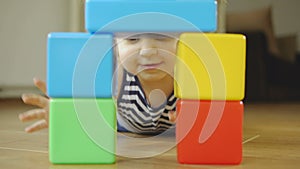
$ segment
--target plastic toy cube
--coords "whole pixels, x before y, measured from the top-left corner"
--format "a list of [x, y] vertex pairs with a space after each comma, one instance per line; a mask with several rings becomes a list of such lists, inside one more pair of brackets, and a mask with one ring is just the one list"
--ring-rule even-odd
[[239, 164], [242, 159], [242, 132], [243, 110], [243, 103], [240, 101], [211, 101], [189, 100], [183, 100], [185, 99], [177, 101], [177, 114], [178, 112], [176, 129], [177, 151], [178, 162], [186, 164]]
[[97, 32], [193, 32], [198, 31], [212, 32], [216, 30], [217, 26], [217, 5], [215, 0], [185, 0], [183, 1], [177, 0], [111, 0], [113, 1], [106, 0], [87, 0], [85, 7], [85, 19], [86, 23], [85, 26], [87, 31], [92, 33]]
[[245, 63], [246, 41], [244, 35], [236, 34], [194, 33], [183, 33], [180, 37], [177, 54], [178, 56], [177, 62], [175, 68], [175, 85], [174, 90], [176, 97], [185, 99], [204, 100], [242, 100], [244, 97], [245, 75]]
[[51, 162], [55, 164], [107, 164], [115, 162], [116, 127], [115, 106], [113, 99], [64, 99], [58, 98], [50, 100], [49, 134], [49, 157]]
[[47, 92], [50, 97], [55, 98], [69, 98], [73, 97], [88, 98], [111, 98], [112, 94], [112, 78], [114, 69], [113, 67], [114, 63], [113, 58], [113, 36], [110, 34], [96, 34], [92, 35], [87, 33], [52, 33], [48, 35], [48, 49], [47, 72]]

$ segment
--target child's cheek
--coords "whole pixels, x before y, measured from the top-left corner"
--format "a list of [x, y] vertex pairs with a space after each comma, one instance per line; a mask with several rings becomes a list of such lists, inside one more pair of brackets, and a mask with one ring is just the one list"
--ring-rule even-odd
[[126, 56], [128, 57], [124, 57], [120, 58], [121, 63], [121, 67], [122, 65], [129, 73], [136, 74], [137, 72], [137, 66], [136, 62], [137, 63], [135, 59], [135, 57], [131, 56]]

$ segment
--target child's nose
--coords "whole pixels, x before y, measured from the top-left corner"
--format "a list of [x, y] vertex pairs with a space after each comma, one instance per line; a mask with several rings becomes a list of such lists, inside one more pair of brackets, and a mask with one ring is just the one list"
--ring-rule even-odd
[[158, 54], [157, 53], [157, 49], [155, 48], [142, 48], [140, 51], [140, 55], [143, 56], [150, 56]]
[[147, 56], [156, 55], [158, 51], [157, 52], [157, 47], [155, 43], [155, 40], [151, 39], [145, 39], [144, 41], [143, 39], [143, 43], [142, 46], [140, 50], [140, 55], [145, 56]]

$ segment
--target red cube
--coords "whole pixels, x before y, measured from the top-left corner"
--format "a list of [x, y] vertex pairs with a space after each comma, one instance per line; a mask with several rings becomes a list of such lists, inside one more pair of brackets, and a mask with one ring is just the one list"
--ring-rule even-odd
[[241, 163], [242, 157], [242, 130], [244, 106], [242, 101], [220, 101], [188, 100], [182, 99], [177, 101], [177, 121], [176, 128], [177, 154], [178, 162], [186, 164], [237, 164]]

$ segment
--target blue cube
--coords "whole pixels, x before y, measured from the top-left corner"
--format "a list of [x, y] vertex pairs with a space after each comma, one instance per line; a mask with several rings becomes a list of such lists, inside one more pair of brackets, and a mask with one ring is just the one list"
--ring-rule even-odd
[[73, 97], [76, 98], [111, 98], [112, 94], [112, 78], [114, 69], [113, 54], [113, 38], [112, 34], [96, 34], [92, 35], [88, 33], [50, 33], [48, 36], [48, 50], [47, 73], [47, 93], [49, 97], [56, 98], [69, 98]]
[[215, 0], [86, 0], [85, 18], [86, 28], [90, 33], [99, 32], [200, 32], [211, 32], [216, 30], [217, 26], [217, 5]]

